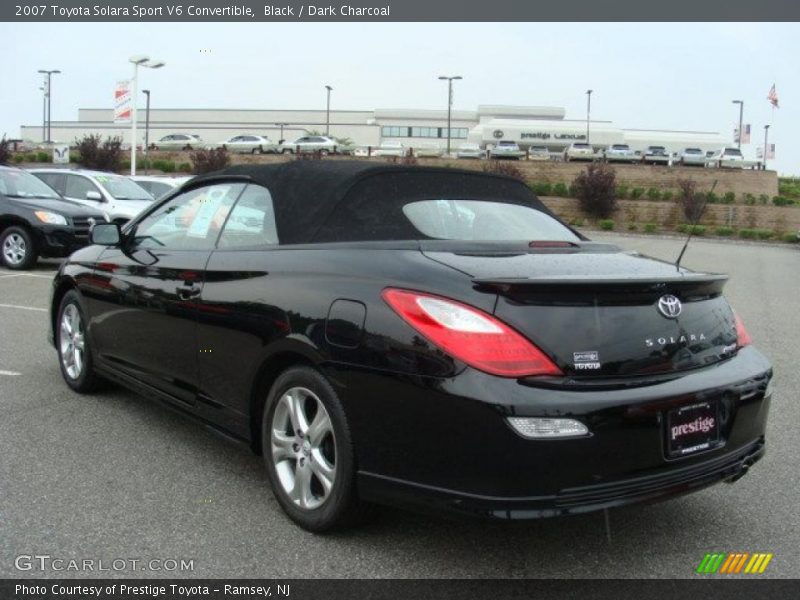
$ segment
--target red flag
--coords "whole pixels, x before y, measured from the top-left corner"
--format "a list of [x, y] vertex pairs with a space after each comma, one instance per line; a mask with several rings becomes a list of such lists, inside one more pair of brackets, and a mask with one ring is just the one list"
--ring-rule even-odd
[[774, 108], [779, 108], [779, 102], [776, 90], [775, 84], [773, 84], [769, 91], [767, 98]]

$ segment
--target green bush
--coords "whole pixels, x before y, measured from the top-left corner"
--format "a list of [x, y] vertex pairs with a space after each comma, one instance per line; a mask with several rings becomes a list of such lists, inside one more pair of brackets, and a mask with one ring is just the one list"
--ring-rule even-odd
[[782, 241], [789, 243], [800, 243], [800, 235], [797, 233], [785, 233], [781, 238]]
[[547, 182], [540, 182], [531, 184], [531, 188], [536, 195], [541, 196], [548, 196], [552, 195], [552, 184]]
[[36, 161], [42, 163], [47, 163], [51, 162], [51, 155], [46, 152], [41, 151], [36, 153]]
[[75, 152], [70, 152], [69, 157], [70, 164], [71, 163], [78, 163], [80, 158], [80, 157], [79, 153]]
[[769, 203], [769, 196], [765, 194], [761, 194], [760, 196], [759, 194], [758, 200], [761, 205], [765, 205]]
[[756, 198], [753, 194], [749, 193], [745, 193], [743, 196], [743, 201], [745, 205], [749, 205], [751, 206], [756, 204]]
[[755, 239], [766, 240], [771, 238], [775, 235], [772, 230], [764, 229], [745, 228], [739, 230], [739, 237], [745, 239]]
[[584, 219], [580, 218], [573, 218], [569, 223], [571, 226], [576, 227], [582, 227], [584, 224]]
[[664, 190], [661, 195], [661, 199], [665, 201], [669, 201], [673, 199], [673, 192], [670, 190]]
[[794, 205], [795, 201], [790, 198], [782, 196], [776, 196], [771, 200], [775, 206], [787, 206]]
[[781, 196], [800, 199], [800, 179], [790, 178], [779, 178], [778, 188], [780, 197]]
[[630, 231], [636, 231], [638, 228], [636, 224], [637, 223], [628, 223], [627, 226], [627, 230]]
[[707, 203], [711, 204], [715, 204], [720, 202], [720, 198], [714, 192], [710, 191], [706, 193], [706, 199]]
[[609, 231], [614, 230], [615, 226], [615, 222], [610, 219], [604, 219], [597, 222], [601, 230]]
[[[127, 160], [122, 160], [120, 164], [120, 170], [124, 172], [127, 171], [129, 172], [131, 168], [131, 161], [126, 159]], [[142, 169], [144, 168], [140, 164], [137, 168]]]
[[661, 195], [660, 191], [656, 188], [651, 187], [647, 191], [647, 198], [650, 200], [656, 201], [660, 199]]
[[582, 212], [594, 218], [607, 219], [616, 211], [615, 182], [615, 171], [603, 163], [594, 163], [587, 166], [585, 170], [579, 173], [573, 181], [574, 190], [571, 195], [577, 198]]
[[701, 236], [705, 234], [706, 228], [705, 226], [699, 225], [679, 224], [676, 228], [677, 231], [681, 233], [687, 234], [691, 233], [692, 235]]
[[625, 185], [621, 185], [617, 187], [615, 192], [617, 199], [625, 199], [627, 198], [629, 193], [629, 188]]
[[164, 173], [171, 173], [175, 171], [175, 165], [174, 161], [167, 160], [163, 159], [159, 159], [152, 161], [152, 168], [156, 170], [162, 171]]
[[24, 161], [27, 162], [36, 162], [37, 158], [37, 154], [33, 152], [29, 152], [24, 154]]
[[564, 183], [560, 182], [554, 185], [552, 190], [553, 196], [562, 197], [567, 197], [569, 193], [567, 186]]
[[178, 165], [177, 170], [182, 173], [191, 173], [192, 169], [192, 165], [188, 162], [183, 162]]
[[14, 163], [19, 164], [23, 162], [25, 158], [24, 155], [25, 154], [18, 153], [14, 154], [13, 159]]
[[732, 227], [726, 226], [720, 226], [715, 229], [715, 234], [718, 236], [722, 236], [726, 237], [734, 234], [736, 230]]
[[727, 191], [723, 196], [721, 202], [724, 204], [731, 204], [735, 203], [735, 201], [736, 197], [734, 192], [730, 191]]
[[631, 197], [632, 199], [636, 199], [640, 198], [643, 194], [645, 189], [637, 187], [631, 191]]
[[658, 228], [657, 224], [653, 223], [646, 223], [644, 226], [644, 232], [647, 233], [652, 233], [656, 232]]

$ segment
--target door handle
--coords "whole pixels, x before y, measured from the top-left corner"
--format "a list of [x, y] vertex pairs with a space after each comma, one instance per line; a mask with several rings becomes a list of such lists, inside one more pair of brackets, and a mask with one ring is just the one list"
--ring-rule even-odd
[[176, 293], [178, 297], [182, 300], [189, 300], [199, 295], [200, 293], [200, 288], [197, 284], [193, 283], [187, 283], [189, 284], [181, 285], [176, 287]]

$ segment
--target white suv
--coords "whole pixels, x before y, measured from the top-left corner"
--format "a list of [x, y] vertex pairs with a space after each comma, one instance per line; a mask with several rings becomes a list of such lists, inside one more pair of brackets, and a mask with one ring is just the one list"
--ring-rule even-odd
[[54, 169], [30, 169], [31, 173], [39, 178], [66, 198], [100, 211], [111, 221], [122, 224], [133, 218], [150, 205], [154, 199], [147, 191], [129, 178], [112, 173], [88, 170]]
[[741, 151], [737, 148], [726, 147], [717, 151], [711, 156], [707, 158], [706, 165], [708, 166], [722, 168], [743, 168], [744, 158]]
[[596, 156], [593, 148], [590, 144], [582, 142], [574, 142], [564, 150], [564, 161], [569, 162], [573, 160], [594, 160]]

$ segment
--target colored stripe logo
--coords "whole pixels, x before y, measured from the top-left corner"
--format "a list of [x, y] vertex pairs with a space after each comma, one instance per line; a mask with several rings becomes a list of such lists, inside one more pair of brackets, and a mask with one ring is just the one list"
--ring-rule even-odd
[[769, 563], [773, 557], [773, 553], [745, 553], [706, 553], [703, 559], [695, 571], [699, 574], [759, 574], [764, 573]]

